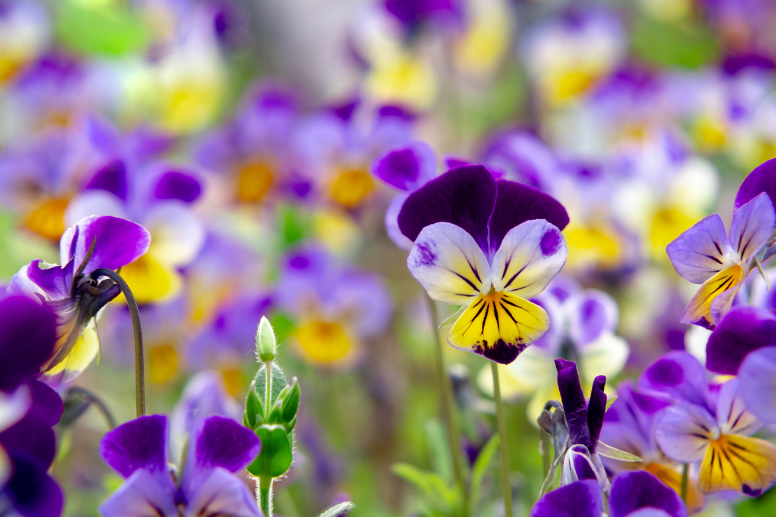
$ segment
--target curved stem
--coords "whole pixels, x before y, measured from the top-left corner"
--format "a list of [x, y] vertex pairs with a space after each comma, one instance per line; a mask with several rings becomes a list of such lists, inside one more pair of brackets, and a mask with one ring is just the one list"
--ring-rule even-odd
[[468, 491], [464, 480], [460, 449], [460, 434], [451, 384], [445, 370], [444, 364], [442, 343], [439, 337], [439, 318], [436, 304], [431, 298], [427, 298], [429, 303], [432, 316], [433, 331], [435, 343], [435, 360], [438, 379], [440, 383], [441, 398], [443, 402], [445, 422], [447, 427], [456, 483], [459, 487], [463, 498], [462, 515], [467, 516], [469, 512]]
[[497, 416], [498, 430], [500, 437], [500, 441], [499, 446], [501, 450], [501, 478], [502, 490], [505, 507], [505, 513], [506, 517], [513, 517], [513, 509], [511, 487], [509, 472], [509, 455], [504, 410], [501, 398], [498, 368], [498, 364], [491, 360], [491, 366], [494, 388], [494, 398], [497, 410]]
[[90, 402], [100, 413], [109, 429], [112, 430], [117, 427], [117, 423], [113, 414], [104, 402], [97, 396], [89, 390], [77, 386], [69, 388], [68, 393], [80, 395]]
[[136, 408], [137, 417], [143, 416], [145, 412], [144, 364], [142, 332], [138, 306], [134, 297], [128, 285], [119, 274], [109, 269], [101, 268], [91, 272], [91, 277], [95, 279], [101, 276], [105, 276], [111, 279], [118, 285], [125, 297], [128, 305], [131, 317], [133, 329], [135, 346], [135, 386]]

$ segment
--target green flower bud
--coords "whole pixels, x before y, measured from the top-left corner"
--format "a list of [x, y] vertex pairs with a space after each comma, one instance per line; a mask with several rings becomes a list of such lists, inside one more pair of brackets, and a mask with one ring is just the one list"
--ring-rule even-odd
[[254, 429], [259, 425], [264, 424], [264, 410], [262, 402], [258, 397], [255, 388], [255, 383], [252, 382], [246, 400], [243, 424], [250, 429]]
[[275, 360], [277, 354], [276, 349], [276, 339], [274, 331], [267, 318], [263, 316], [259, 324], [256, 337], [256, 347], [259, 358], [260, 361], [264, 363]]
[[300, 390], [297, 378], [293, 376], [291, 385], [288, 386], [289, 392], [282, 400], [282, 420], [285, 422], [289, 422], [295, 418], [299, 406]]

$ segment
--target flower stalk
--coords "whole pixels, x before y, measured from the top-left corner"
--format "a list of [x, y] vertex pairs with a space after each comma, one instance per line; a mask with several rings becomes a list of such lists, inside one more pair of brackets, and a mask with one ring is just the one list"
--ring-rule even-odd
[[494, 387], [494, 399], [497, 410], [497, 422], [500, 439], [499, 447], [501, 451], [501, 476], [502, 492], [504, 501], [506, 517], [513, 517], [513, 508], [511, 487], [509, 471], [509, 454], [504, 411], [500, 390], [498, 367], [497, 363], [491, 361], [491, 368]]

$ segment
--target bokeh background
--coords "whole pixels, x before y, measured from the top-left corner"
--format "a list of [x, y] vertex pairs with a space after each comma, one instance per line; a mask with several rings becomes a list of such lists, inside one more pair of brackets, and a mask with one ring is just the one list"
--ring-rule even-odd
[[[584, 383], [604, 373], [614, 394], [617, 379], [635, 378], [647, 363], [668, 350], [685, 348], [702, 356], [707, 333], [679, 324], [680, 313], [695, 289], [675, 275], [664, 246], [701, 218], [716, 211], [729, 221], [738, 184], [753, 167], [776, 156], [776, 3], [771, 0], [280, 0], [0, 0], [0, 286], [32, 258], [57, 263], [61, 232], [87, 214], [121, 215], [145, 225], [154, 239], [148, 254], [121, 271], [140, 302], [146, 344], [148, 412], [179, 415], [211, 404], [241, 419], [241, 404], [255, 372], [254, 335], [261, 314], [271, 318], [281, 344], [279, 362], [289, 376], [298, 376], [302, 391], [294, 467], [277, 488], [276, 511], [287, 517], [314, 515], [337, 500], [353, 499], [356, 516], [432, 515], [427, 498], [395, 471], [397, 462], [446, 474], [429, 302], [406, 268], [406, 244], [385, 225], [410, 187], [386, 184], [372, 170], [372, 162], [393, 149], [422, 140], [434, 174], [460, 162], [483, 163], [498, 175], [538, 187], [563, 201], [573, 221], [565, 231], [570, 261], [542, 298], [553, 318], [552, 334], [503, 372], [516, 499], [526, 516], [543, 481], [535, 420], [542, 405], [555, 394], [552, 358], [558, 354], [580, 361]], [[61, 450], [52, 472], [67, 491], [66, 516], [90, 516], [121, 480], [99, 459], [98, 444], [107, 427], [92, 408], [57, 430]], [[127, 305], [117, 299], [98, 318], [99, 353], [73, 384], [97, 393], [121, 423], [134, 417], [133, 344]], [[446, 347], [445, 360], [451, 366], [467, 452], [473, 460], [495, 430], [488, 366], [483, 358]], [[768, 493], [759, 500], [709, 499], [705, 515], [767, 515]], [[479, 515], [499, 515], [496, 467], [484, 472]], [[586, 328], [580, 316], [585, 295], [607, 314], [604, 328]], [[745, 295], [770, 297], [755, 274]], [[174, 451], [185, 441], [173, 431]]]

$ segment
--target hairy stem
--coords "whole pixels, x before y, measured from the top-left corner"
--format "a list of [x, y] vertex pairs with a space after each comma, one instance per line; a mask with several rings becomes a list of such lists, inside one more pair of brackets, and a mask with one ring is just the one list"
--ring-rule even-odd
[[504, 501], [506, 517], [513, 517], [513, 512], [512, 495], [509, 468], [509, 456], [505, 417], [503, 405], [500, 392], [500, 388], [498, 368], [498, 364], [491, 360], [491, 368], [494, 387], [494, 398], [497, 410], [497, 418], [498, 430], [500, 438], [499, 447], [501, 451], [501, 476], [502, 492]]
[[443, 357], [443, 345], [439, 337], [439, 317], [436, 304], [432, 299], [428, 298], [432, 316], [433, 333], [435, 342], [435, 359], [436, 367], [444, 409], [444, 416], [449, 438], [455, 478], [462, 495], [462, 515], [467, 516], [469, 512], [468, 492], [464, 479], [460, 448], [460, 434], [451, 385], [445, 369]]
[[115, 429], [117, 425], [115, 418], [111, 411], [101, 399], [89, 390], [77, 386], [69, 388], [68, 393], [81, 395], [85, 399], [89, 401], [98, 411], [104, 419], [106, 424], [110, 430]]
[[260, 508], [264, 516], [265, 517], [272, 517], [273, 513], [272, 496], [272, 478], [262, 478], [264, 477], [258, 479], [259, 487], [259, 500]]
[[125, 297], [130, 313], [133, 327], [135, 350], [135, 387], [136, 411], [137, 417], [143, 416], [145, 412], [144, 362], [142, 332], [139, 311], [137, 303], [128, 285], [119, 274], [110, 269], [100, 268], [91, 273], [91, 278], [96, 279], [100, 276], [105, 276], [111, 279], [118, 285]]

